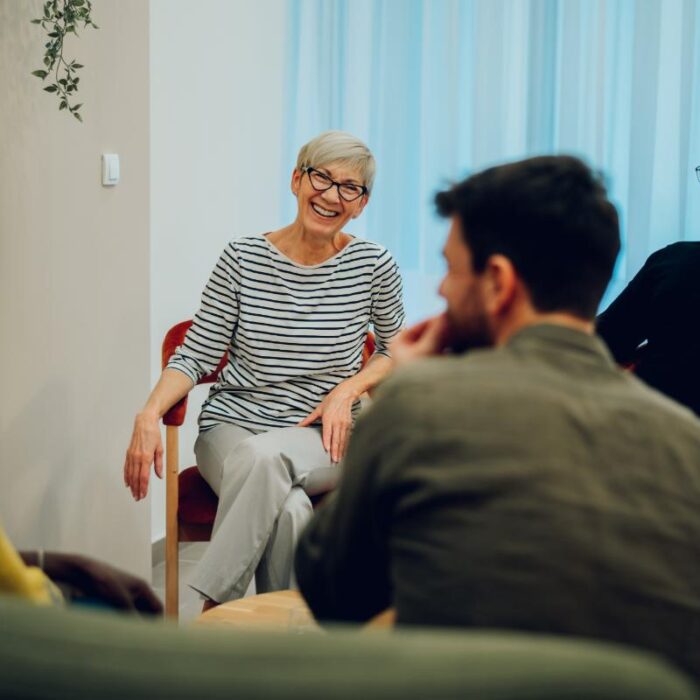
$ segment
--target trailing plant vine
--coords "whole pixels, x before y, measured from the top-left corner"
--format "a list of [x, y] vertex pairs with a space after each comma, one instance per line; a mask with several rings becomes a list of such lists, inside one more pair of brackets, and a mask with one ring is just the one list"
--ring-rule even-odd
[[42, 89], [49, 93], [55, 93], [59, 100], [59, 110], [65, 109], [81, 122], [83, 121], [79, 111], [83, 103], [75, 104], [71, 102], [76, 96], [80, 79], [76, 73], [84, 66], [74, 60], [67, 61], [64, 57], [64, 41], [67, 35], [71, 33], [78, 35], [77, 28], [81, 21], [84, 28], [91, 27], [98, 29], [91, 16], [92, 7], [90, 0], [47, 0], [43, 6], [43, 17], [30, 20], [46, 30], [48, 40], [45, 45], [44, 68], [32, 72], [32, 74], [44, 81], [48, 78], [54, 81]]

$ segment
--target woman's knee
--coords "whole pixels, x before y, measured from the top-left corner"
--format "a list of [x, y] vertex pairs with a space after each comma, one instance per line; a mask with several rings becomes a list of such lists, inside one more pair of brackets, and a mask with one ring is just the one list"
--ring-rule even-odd
[[197, 461], [197, 465], [201, 474], [218, 495], [220, 491], [226, 459], [230, 454], [234, 453], [238, 445], [253, 434], [250, 430], [233, 425], [227, 424], [221, 424], [200, 434], [195, 443], [194, 450]]
[[287, 517], [297, 521], [309, 519], [313, 512], [313, 506], [309, 497], [302, 488], [294, 487], [290, 492], [281, 509], [280, 517]]
[[197, 467], [200, 474], [218, 496], [221, 487], [223, 472], [223, 460], [220, 454], [215, 450], [210, 442], [204, 436], [200, 435], [195, 443], [194, 450]]

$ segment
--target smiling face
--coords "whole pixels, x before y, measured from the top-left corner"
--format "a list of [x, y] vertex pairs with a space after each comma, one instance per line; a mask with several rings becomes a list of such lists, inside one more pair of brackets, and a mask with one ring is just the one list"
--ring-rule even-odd
[[[368, 201], [368, 195], [364, 195], [349, 203], [339, 196], [337, 187], [333, 186], [322, 192], [315, 190], [307, 173], [295, 169], [292, 175], [291, 188], [297, 198], [298, 206], [297, 222], [305, 232], [332, 237], [339, 232], [348, 221], [360, 215]], [[341, 162], [335, 162], [315, 168], [337, 182], [359, 185], [364, 185], [358, 170]]]

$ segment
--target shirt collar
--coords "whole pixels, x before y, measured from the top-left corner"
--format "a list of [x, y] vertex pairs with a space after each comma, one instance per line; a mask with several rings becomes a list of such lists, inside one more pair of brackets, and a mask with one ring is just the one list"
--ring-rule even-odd
[[537, 323], [526, 327], [518, 331], [507, 341], [506, 346], [516, 351], [523, 350], [538, 350], [542, 351], [563, 350], [579, 355], [583, 359], [613, 367], [617, 366], [614, 359], [604, 342], [595, 334], [591, 334], [556, 323]]

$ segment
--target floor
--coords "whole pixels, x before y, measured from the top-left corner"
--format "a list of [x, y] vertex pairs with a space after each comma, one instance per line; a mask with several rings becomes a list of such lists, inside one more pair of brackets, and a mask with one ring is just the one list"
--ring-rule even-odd
[[[190, 588], [187, 584], [190, 575], [208, 545], [206, 542], [192, 542], [180, 544], [179, 585], [179, 594], [180, 598], [179, 615], [180, 624], [186, 624], [192, 621], [201, 614], [203, 602], [198, 594]], [[160, 562], [153, 567], [152, 578], [152, 585], [156, 593], [164, 603], [165, 597], [165, 562]]]
[[[200, 615], [202, 611], [203, 601], [199, 595], [187, 585], [191, 573], [208, 546], [208, 542], [189, 542], [180, 544], [179, 579], [179, 624], [188, 624]], [[164, 603], [165, 599], [165, 564], [163, 560], [152, 568], [152, 585], [155, 592]], [[254, 581], [251, 585], [245, 595], [251, 595], [255, 593]]]

